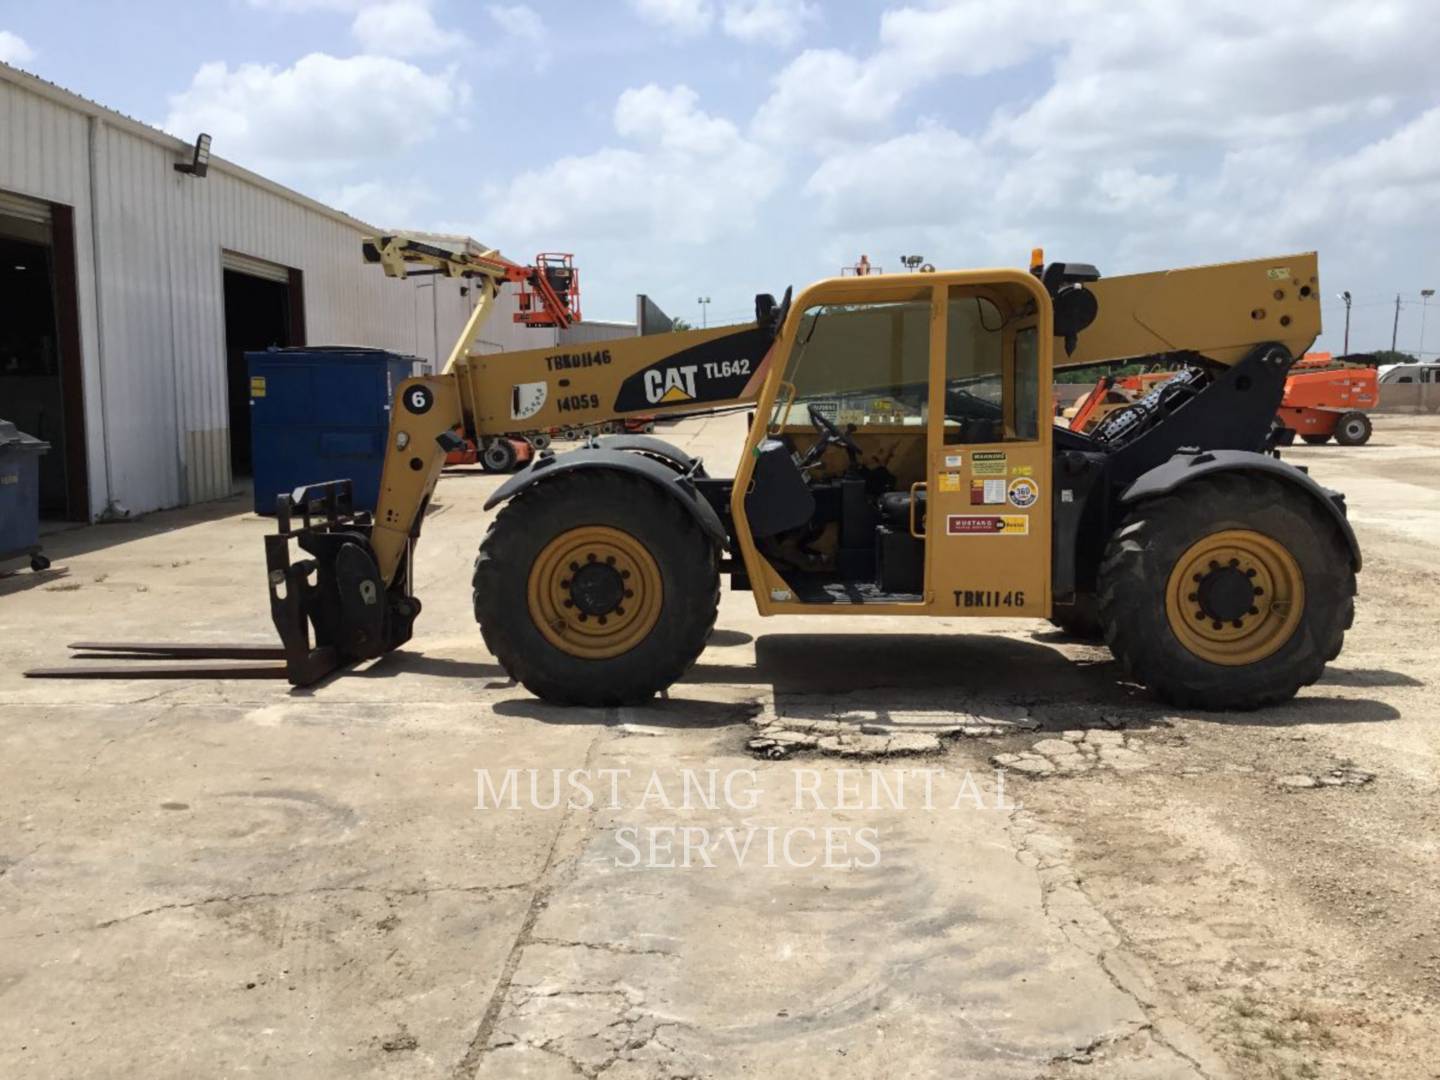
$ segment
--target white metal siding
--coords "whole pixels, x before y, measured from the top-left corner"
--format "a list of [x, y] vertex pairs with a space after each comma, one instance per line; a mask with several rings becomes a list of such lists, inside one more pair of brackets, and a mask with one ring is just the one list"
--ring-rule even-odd
[[[369, 228], [213, 159], [208, 177], [199, 180], [172, 170], [185, 155], [184, 145], [84, 103], [51, 100], [54, 94], [0, 64], [0, 189], [74, 207], [92, 514], [112, 507], [133, 513], [223, 496], [231, 490], [221, 254], [227, 251], [302, 271], [307, 339], [310, 344], [355, 344], [387, 348], [443, 363], [476, 297], [460, 295], [461, 281], [432, 277], [396, 281], [360, 261], [359, 240]], [[486, 352], [553, 345], [554, 331], [528, 329], [513, 322], [514, 292], [507, 290], [481, 337]]]
[[51, 221], [50, 204], [45, 202], [0, 191], [0, 214], [35, 224], [48, 226]]

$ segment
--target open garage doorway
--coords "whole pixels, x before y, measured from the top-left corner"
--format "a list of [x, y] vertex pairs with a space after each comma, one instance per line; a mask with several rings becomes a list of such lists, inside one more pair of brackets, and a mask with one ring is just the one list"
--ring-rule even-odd
[[247, 352], [305, 344], [301, 271], [228, 252], [223, 256], [224, 300], [231, 471], [234, 479], [253, 475]]
[[0, 419], [10, 420], [21, 430], [50, 444], [50, 450], [39, 461], [40, 514], [47, 519], [87, 520], [88, 496], [72, 208], [0, 192], [0, 367]]

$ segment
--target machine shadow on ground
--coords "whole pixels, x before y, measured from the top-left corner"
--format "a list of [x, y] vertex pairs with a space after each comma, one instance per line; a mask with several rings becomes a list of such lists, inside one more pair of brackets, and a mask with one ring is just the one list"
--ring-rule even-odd
[[[812, 712], [831, 704], [837, 712], [870, 713], [883, 722], [902, 714], [922, 728], [927, 714], [933, 718], [1024, 709], [1046, 731], [1099, 724], [1109, 717], [1131, 727], [1166, 726], [1178, 712], [1126, 680], [1115, 660], [1098, 648], [1086, 656], [1072, 656], [1039, 642], [1044, 633], [1027, 640], [996, 634], [842, 634], [776, 633], [753, 638], [745, 632], [718, 629], [697, 664], [666, 693], [643, 706], [623, 710], [558, 706], [535, 699], [492, 660], [462, 660], [400, 649], [362, 668], [337, 674], [320, 685], [328, 687], [346, 679], [385, 679], [414, 674], [446, 679], [490, 680], [485, 689], [514, 692], [494, 705], [495, 713], [564, 726], [612, 726], [624, 723], [675, 729], [712, 729], [746, 722], [771, 701], [779, 710], [790, 704]], [[1282, 706], [1251, 712], [1185, 712], [1203, 722], [1245, 726], [1383, 723], [1401, 716], [1393, 706], [1373, 699], [1317, 694], [1313, 690]], [[1376, 687], [1424, 685], [1410, 676], [1378, 669], [1346, 669], [1331, 667], [1317, 687]], [[728, 662], [724, 649], [754, 642], [755, 663]], [[710, 686], [734, 688], [735, 700], [720, 701], [686, 692]], [[291, 696], [311, 696], [319, 687], [291, 689]]]

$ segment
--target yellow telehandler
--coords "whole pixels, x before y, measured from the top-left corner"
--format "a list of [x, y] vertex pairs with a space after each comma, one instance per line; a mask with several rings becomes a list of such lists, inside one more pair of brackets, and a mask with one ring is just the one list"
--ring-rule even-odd
[[[514, 678], [543, 699], [591, 706], [642, 702], [677, 681], [703, 650], [716, 620], [720, 583], [752, 593], [760, 614], [1048, 618], [1102, 638], [1132, 677], [1177, 706], [1248, 709], [1283, 701], [1319, 677], [1350, 627], [1360, 552], [1341, 497], [1277, 458], [1271, 430], [1287, 372], [1321, 329], [1315, 253], [1105, 278], [1088, 264], [1046, 263], [1037, 249], [1029, 268], [874, 274], [826, 279], [783, 301], [757, 296], [755, 323], [481, 357], [469, 351], [506, 277], [501, 263], [400, 235], [367, 239], [365, 256], [395, 277], [418, 271], [473, 279], [482, 298], [442, 373], [406, 380], [396, 392], [378, 507], [372, 516], [350, 511], [347, 480], [320, 482], [281, 500], [277, 533], [266, 538], [270, 597], [280, 648], [225, 650], [92, 644], [114, 656], [282, 659], [290, 682], [303, 684], [406, 643], [420, 609], [409, 573], [427, 506], [448, 450], [464, 439], [521, 438], [637, 417], [754, 410], [734, 477], [712, 477], [699, 459], [651, 435], [597, 437], [568, 452], [545, 451], [491, 494], [487, 507], [501, 507], [479, 548], [473, 579], [474, 611], [487, 647]], [[1049, 413], [1054, 368], [1133, 360], [1185, 366], [1182, 374], [1112, 417], [1095, 438], [1055, 427]]]

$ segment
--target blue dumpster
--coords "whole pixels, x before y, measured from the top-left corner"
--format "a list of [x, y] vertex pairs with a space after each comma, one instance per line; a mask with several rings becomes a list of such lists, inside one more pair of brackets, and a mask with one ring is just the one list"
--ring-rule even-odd
[[276, 497], [304, 484], [339, 479], [352, 480], [355, 509], [373, 510], [376, 506], [395, 386], [415, 372], [416, 358], [382, 350], [356, 347], [311, 347], [276, 349], [246, 353], [249, 374], [254, 503], [257, 514], [274, 514]]
[[32, 570], [44, 570], [50, 563], [42, 554], [39, 542], [39, 458], [50, 449], [48, 444], [18, 430], [13, 422], [0, 420], [0, 562], [28, 556]]

